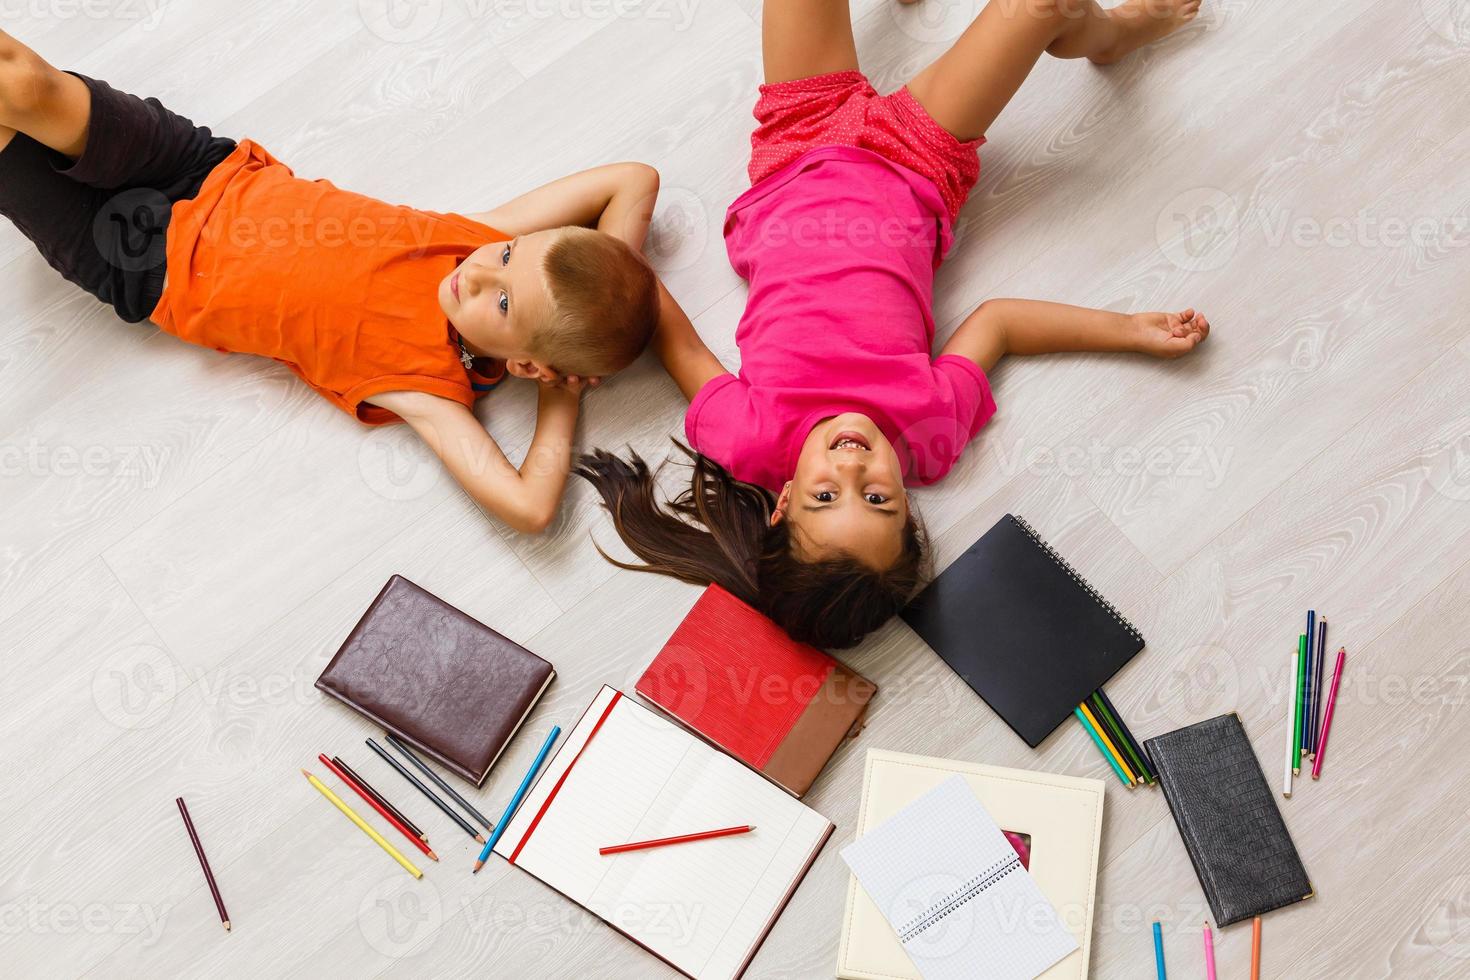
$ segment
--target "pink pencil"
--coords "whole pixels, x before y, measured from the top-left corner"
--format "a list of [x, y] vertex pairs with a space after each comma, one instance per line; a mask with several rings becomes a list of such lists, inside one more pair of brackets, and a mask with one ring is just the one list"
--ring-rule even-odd
[[1312, 768], [1312, 780], [1319, 779], [1321, 769], [1334, 712], [1335, 702], [1338, 691], [1340, 678], [1343, 669], [1345, 656], [1345, 648], [1339, 648], [1326, 704], [1325, 714], [1323, 718], [1321, 736]]
[[1207, 980], [1217, 980], [1216, 965], [1211, 931], [1207, 921], [1203, 927], [1203, 941]]

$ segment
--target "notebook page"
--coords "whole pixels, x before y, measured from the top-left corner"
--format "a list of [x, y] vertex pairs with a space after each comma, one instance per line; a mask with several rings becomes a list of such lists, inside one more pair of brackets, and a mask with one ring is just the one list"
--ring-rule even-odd
[[[728, 977], [736, 975], [795, 879], [831, 826], [827, 821], [756, 774], [634, 702], [619, 700], [573, 767], [521, 851], [516, 863], [693, 976]], [[755, 825], [754, 833], [604, 857], [598, 847], [744, 824]], [[545, 792], [523, 806], [505, 837], [518, 841]], [[603, 712], [596, 701], [583, 720], [589, 728]], [[560, 765], [540, 781], [538, 791], [566, 768]], [[576, 748], [575, 730], [563, 753]]]
[[946, 780], [841, 851], [852, 872], [898, 936], [915, 967], [926, 980], [970, 980], [978, 975], [999, 980], [1030, 980], [1079, 947], [1021, 863], [1015, 851], [960, 775]]

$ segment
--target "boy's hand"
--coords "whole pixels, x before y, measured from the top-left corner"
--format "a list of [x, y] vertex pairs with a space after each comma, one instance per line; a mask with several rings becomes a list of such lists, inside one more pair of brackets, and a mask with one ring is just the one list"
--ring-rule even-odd
[[1130, 318], [1135, 335], [1136, 349], [1140, 352], [1167, 359], [1177, 358], [1190, 352], [1209, 335], [1210, 325], [1205, 315], [1190, 308], [1178, 313], [1150, 312], [1133, 314]]
[[580, 394], [585, 390], [599, 386], [602, 381], [602, 377], [587, 377], [575, 375], [561, 375], [550, 369], [545, 369], [537, 381], [549, 387], [568, 391], [574, 394]]

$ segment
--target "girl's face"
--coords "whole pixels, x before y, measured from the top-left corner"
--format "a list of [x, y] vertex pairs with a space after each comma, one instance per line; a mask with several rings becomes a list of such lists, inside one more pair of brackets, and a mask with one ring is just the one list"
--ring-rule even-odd
[[875, 570], [889, 569], [901, 554], [909, 510], [902, 479], [902, 466], [892, 445], [871, 419], [861, 413], [847, 413], [819, 422], [807, 436], [799, 456], [794, 476], [783, 488], [773, 520], [790, 522], [799, 554], [812, 560], [849, 554]]

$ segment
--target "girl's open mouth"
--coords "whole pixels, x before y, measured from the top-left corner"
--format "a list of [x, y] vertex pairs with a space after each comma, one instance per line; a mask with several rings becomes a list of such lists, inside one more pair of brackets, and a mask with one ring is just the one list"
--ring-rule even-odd
[[866, 439], [859, 434], [851, 431], [844, 431], [837, 434], [829, 445], [829, 450], [856, 451], [854, 450], [871, 451], [871, 447]]

